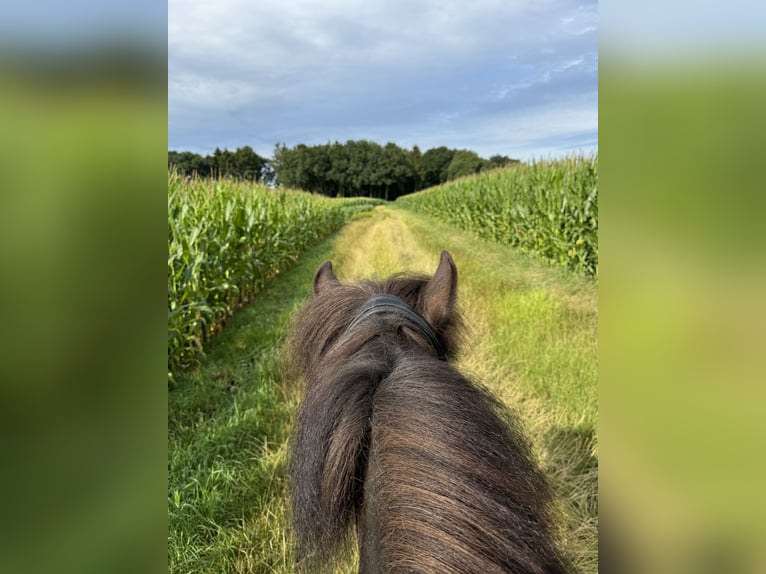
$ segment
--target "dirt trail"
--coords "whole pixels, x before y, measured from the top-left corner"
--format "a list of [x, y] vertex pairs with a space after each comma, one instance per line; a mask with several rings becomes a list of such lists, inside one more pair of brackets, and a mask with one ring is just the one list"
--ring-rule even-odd
[[349, 280], [386, 276], [405, 270], [432, 273], [438, 261], [438, 253], [433, 253], [414, 238], [410, 228], [401, 217], [401, 213], [384, 207], [379, 207], [369, 216], [348, 225], [343, 231], [336, 245], [333, 262], [340, 279]]

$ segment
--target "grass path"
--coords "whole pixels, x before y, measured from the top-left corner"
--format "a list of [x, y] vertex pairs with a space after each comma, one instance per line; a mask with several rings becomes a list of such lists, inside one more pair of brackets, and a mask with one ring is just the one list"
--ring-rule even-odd
[[596, 521], [597, 447], [595, 433], [597, 409], [596, 284], [538, 264], [513, 251], [389, 205], [363, 216], [309, 251], [294, 267], [271, 282], [255, 301], [232, 318], [199, 372], [180, 379], [179, 387], [169, 394], [169, 563], [172, 572], [291, 572], [288, 528], [286, 520], [285, 443], [298, 399], [297, 384], [282, 379], [282, 346], [292, 314], [308, 296], [314, 271], [323, 260], [331, 258], [340, 280], [386, 276], [403, 270], [434, 273], [441, 249], [449, 249], [459, 269], [459, 300], [470, 330], [458, 366], [490, 388], [518, 413], [532, 438], [536, 452], [562, 498], [568, 546], [582, 572], [596, 572]]

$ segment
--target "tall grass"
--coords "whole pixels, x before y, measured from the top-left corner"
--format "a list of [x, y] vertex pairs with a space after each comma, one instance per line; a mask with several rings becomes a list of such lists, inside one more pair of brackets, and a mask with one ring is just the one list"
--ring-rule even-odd
[[598, 275], [598, 160], [597, 156], [575, 156], [563, 159], [539, 161], [468, 177], [431, 189], [399, 198], [397, 202], [409, 208], [433, 216], [484, 237], [534, 253], [546, 260], [592, 276]]
[[224, 321], [239, 307], [250, 300], [269, 278], [283, 270], [319, 239], [343, 224], [351, 214], [373, 206], [370, 202], [336, 200], [293, 190], [276, 190], [243, 182], [224, 180], [187, 180], [171, 171], [168, 181], [168, 369], [171, 380], [173, 372], [197, 363], [207, 340], [222, 327]]

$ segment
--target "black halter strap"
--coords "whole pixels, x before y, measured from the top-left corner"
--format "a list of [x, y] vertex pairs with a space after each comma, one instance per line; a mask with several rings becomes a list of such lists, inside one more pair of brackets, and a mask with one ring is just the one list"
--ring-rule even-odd
[[378, 294], [367, 300], [345, 332], [348, 333], [369, 317], [380, 314], [394, 314], [404, 319], [419, 330], [428, 340], [437, 352], [439, 359], [446, 360], [446, 351], [429, 324], [404, 301], [398, 297], [388, 294]]

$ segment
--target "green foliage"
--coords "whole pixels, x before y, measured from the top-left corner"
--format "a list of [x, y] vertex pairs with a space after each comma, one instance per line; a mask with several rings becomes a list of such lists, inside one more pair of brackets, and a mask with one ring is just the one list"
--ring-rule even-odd
[[493, 156], [490, 160], [484, 160], [475, 152], [468, 150], [455, 150], [442, 146], [422, 153], [416, 145], [410, 151], [390, 142], [383, 146], [368, 140], [350, 140], [343, 144], [336, 142], [331, 144], [310, 146], [299, 144], [290, 149], [282, 143], [276, 146], [273, 159], [269, 164], [274, 171], [279, 184], [318, 193], [332, 197], [347, 197], [362, 196], [391, 200], [427, 187], [438, 185], [452, 179], [489, 169], [519, 162], [502, 155]]
[[233, 151], [217, 148], [212, 154], [204, 156], [188, 151], [168, 150], [168, 168], [190, 177], [239, 179], [299, 189], [332, 197], [365, 197], [389, 200], [480, 171], [513, 165], [520, 162], [503, 155], [496, 155], [487, 160], [470, 150], [456, 150], [441, 146], [422, 153], [416, 145], [410, 151], [390, 142], [383, 146], [375, 142], [366, 140], [350, 140], [343, 144], [338, 142], [309, 146], [301, 143], [289, 149], [285, 144], [277, 144], [271, 159], [262, 158], [247, 145]]
[[448, 180], [447, 170], [455, 151], [443, 146], [427, 150], [422, 156], [419, 168], [422, 181], [422, 187], [425, 188], [438, 185]]
[[477, 153], [470, 150], [457, 150], [453, 155], [451, 160], [447, 168], [447, 179], [452, 180], [461, 177], [474, 174], [479, 172], [484, 164], [484, 160], [481, 159]]
[[171, 374], [179, 369], [196, 363], [208, 339], [220, 329], [227, 318], [261, 289], [265, 282], [294, 262], [303, 251], [319, 239], [340, 226], [353, 214], [372, 207], [373, 202], [332, 200], [293, 190], [275, 190], [250, 184], [221, 180], [186, 180], [176, 173], [170, 173], [168, 181], [168, 369]]
[[382, 146], [374, 142], [363, 140], [355, 141], [351, 140], [342, 145], [338, 142], [326, 145], [308, 146], [301, 144], [289, 149], [284, 144], [277, 145], [274, 154], [273, 166], [281, 185], [303, 189], [333, 197], [354, 197], [363, 196], [388, 200], [414, 191], [419, 180], [415, 162], [420, 152], [404, 150], [392, 142]]
[[507, 169], [491, 171], [445, 184], [437, 188], [401, 198], [400, 203], [407, 207], [433, 216], [484, 237], [534, 253], [549, 261], [592, 276], [598, 275], [598, 158], [577, 156], [560, 160], [535, 162]]
[[512, 159], [507, 156], [497, 154], [492, 156], [487, 160], [486, 160], [482, 166], [482, 171], [502, 167], [507, 167], [519, 164], [521, 160]]
[[217, 147], [212, 155], [203, 156], [189, 151], [178, 152], [172, 150], [168, 151], [168, 168], [187, 176], [204, 177], [229, 177], [254, 181], [263, 181], [265, 170], [267, 173], [267, 160], [260, 156], [249, 146], [243, 146], [232, 152], [227, 149], [221, 150]]

